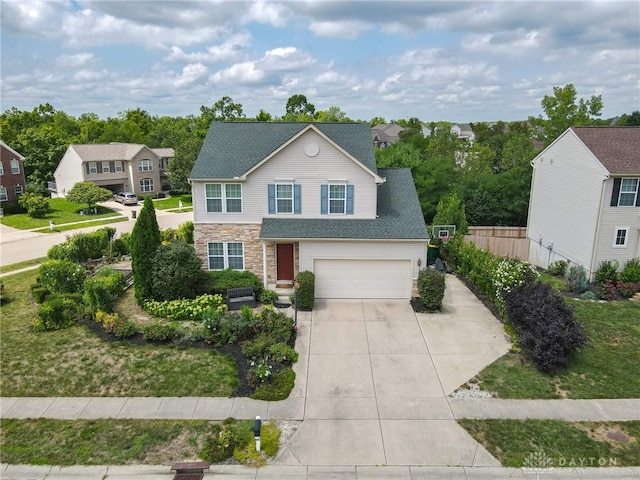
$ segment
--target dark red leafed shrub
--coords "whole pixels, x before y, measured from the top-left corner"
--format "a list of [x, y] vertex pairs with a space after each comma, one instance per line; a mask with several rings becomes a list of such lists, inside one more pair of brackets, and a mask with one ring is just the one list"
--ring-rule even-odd
[[506, 297], [505, 304], [508, 319], [515, 329], [519, 338], [519, 344], [524, 354], [531, 358], [537, 368], [542, 372], [550, 372], [562, 367], [567, 366], [572, 355], [586, 343], [586, 336], [581, 324], [575, 320], [572, 308], [564, 302], [563, 298], [553, 292], [550, 286], [544, 283], [533, 283], [520, 286], [513, 289]]

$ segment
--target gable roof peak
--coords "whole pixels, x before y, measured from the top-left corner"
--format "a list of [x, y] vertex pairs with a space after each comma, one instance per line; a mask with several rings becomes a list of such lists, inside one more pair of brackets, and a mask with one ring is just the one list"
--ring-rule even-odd
[[586, 127], [573, 127], [569, 128], [592, 153], [603, 166], [613, 175], [640, 175], [640, 127], [584, 126]]

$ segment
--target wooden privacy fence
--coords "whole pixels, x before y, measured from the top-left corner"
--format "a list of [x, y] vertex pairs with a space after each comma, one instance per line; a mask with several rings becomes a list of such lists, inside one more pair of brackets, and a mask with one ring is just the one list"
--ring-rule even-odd
[[465, 235], [465, 240], [474, 242], [479, 248], [486, 249], [498, 256], [504, 257], [517, 258], [521, 260], [528, 261], [529, 249], [529, 241], [526, 236], [526, 227], [508, 227], [486, 226], [468, 226], [469, 234]]

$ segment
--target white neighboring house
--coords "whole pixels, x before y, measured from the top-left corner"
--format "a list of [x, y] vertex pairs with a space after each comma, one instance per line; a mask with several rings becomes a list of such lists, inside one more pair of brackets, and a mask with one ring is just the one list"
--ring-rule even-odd
[[617, 260], [621, 268], [626, 260], [640, 256], [640, 127], [570, 127], [532, 161], [533, 172], [527, 229], [527, 235], [530, 240], [529, 262], [544, 268], [554, 261], [565, 260], [584, 266], [591, 278], [602, 260]]
[[475, 135], [472, 128], [470, 124], [452, 124], [450, 128], [451, 133], [456, 134], [460, 140], [466, 141], [473, 142], [475, 138]]
[[420, 266], [426, 264], [426, 244], [428, 236], [410, 169], [377, 169], [370, 127], [363, 123], [213, 122], [190, 176], [192, 186], [195, 248], [208, 270], [236, 269], [252, 271], [262, 279], [265, 287], [290, 287], [298, 271], [312, 271], [315, 275], [315, 298], [411, 298]]
[[168, 178], [166, 172], [169, 161], [175, 156], [173, 148], [150, 148], [141, 144], [111, 143], [109, 144], [73, 144], [69, 146], [54, 173], [55, 184], [49, 186], [53, 196], [63, 197], [77, 182], [90, 181], [115, 193], [127, 191], [132, 192], [140, 196], [149, 195], [155, 195], [162, 190], [168, 190]]

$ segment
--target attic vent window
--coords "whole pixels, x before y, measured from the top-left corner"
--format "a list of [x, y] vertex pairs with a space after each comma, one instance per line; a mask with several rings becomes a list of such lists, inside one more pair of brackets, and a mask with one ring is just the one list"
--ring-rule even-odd
[[319, 152], [319, 145], [315, 142], [309, 142], [305, 144], [304, 149], [305, 154], [309, 157], [315, 157]]

